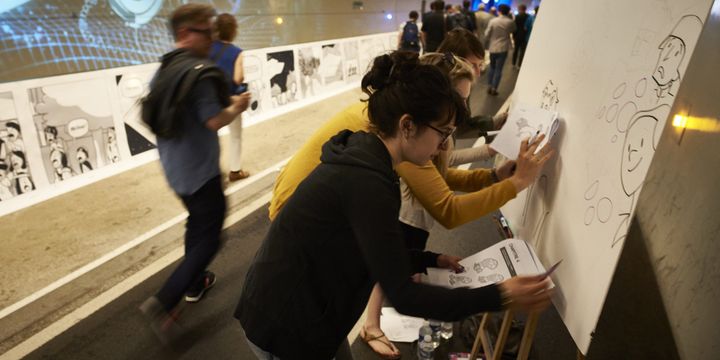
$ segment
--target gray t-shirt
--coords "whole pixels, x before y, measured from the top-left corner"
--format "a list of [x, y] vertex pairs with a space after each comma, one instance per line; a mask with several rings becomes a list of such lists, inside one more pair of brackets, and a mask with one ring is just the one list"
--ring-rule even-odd
[[215, 116], [223, 110], [214, 85], [211, 80], [205, 79], [198, 82], [188, 96], [187, 112], [182, 116], [183, 126], [183, 133], [179, 138], [167, 139], [157, 138], [157, 144], [160, 158], [167, 180], [175, 192], [180, 196], [191, 195], [199, 189], [209, 180], [220, 174], [219, 163], [219, 144], [217, 132], [209, 129], [204, 125], [209, 119]]

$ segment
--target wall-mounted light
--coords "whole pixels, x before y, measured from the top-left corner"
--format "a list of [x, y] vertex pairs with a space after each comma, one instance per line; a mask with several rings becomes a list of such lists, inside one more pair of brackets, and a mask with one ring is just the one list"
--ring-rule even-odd
[[284, 21], [282, 17], [278, 17], [275, 19], [275, 23], [279, 25], [282, 25]]
[[393, 18], [393, 17], [392, 13], [387, 13], [385, 16], [387, 20], [392, 20]]
[[676, 114], [673, 119], [672, 124], [674, 127], [681, 128], [686, 128], [688, 119], [687, 116], [679, 115], [681, 114]]

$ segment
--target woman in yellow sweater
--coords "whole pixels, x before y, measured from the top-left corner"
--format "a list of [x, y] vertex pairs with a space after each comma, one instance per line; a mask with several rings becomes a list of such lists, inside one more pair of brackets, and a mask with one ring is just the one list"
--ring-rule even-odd
[[[435, 219], [447, 228], [453, 228], [476, 219], [497, 209], [529, 185], [539, 171], [542, 164], [528, 163], [521, 153], [515, 173], [511, 174], [512, 163], [507, 163], [497, 169], [458, 170], [448, 167], [452, 148], [442, 152], [433, 162], [420, 166], [405, 162], [394, 167], [401, 179], [402, 204], [399, 218], [404, 231], [408, 248], [423, 250], [430, 230]], [[369, 122], [366, 103], [361, 102], [350, 106], [333, 117], [312, 135], [282, 170], [276, 181], [269, 210], [270, 220], [274, 219], [300, 183], [319, 164], [322, 145], [341, 130], [348, 129], [353, 131], [368, 130]], [[400, 354], [396, 347], [384, 337], [379, 322], [383, 296], [381, 289], [376, 285], [368, 303], [368, 314], [360, 336], [379, 354], [386, 358], [398, 358]], [[474, 78], [471, 66], [459, 57], [431, 52], [421, 57], [421, 63], [438, 66], [449, 75], [454, 86], [462, 97], [467, 98]], [[435, 266], [458, 269], [457, 257], [434, 254]], [[461, 191], [467, 194], [457, 195], [452, 191]]]

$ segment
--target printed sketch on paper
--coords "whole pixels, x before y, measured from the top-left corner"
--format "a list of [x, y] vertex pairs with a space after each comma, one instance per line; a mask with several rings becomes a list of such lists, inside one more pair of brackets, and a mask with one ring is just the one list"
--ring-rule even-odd
[[119, 98], [120, 109], [130, 152], [132, 156], [136, 155], [155, 148], [156, 139], [150, 128], [141, 120], [141, 99], [148, 94], [150, 82], [156, 71], [147, 71], [129, 72], [115, 77]]
[[243, 53], [243, 68], [244, 82], [248, 84], [248, 93], [250, 93], [251, 101], [249, 106], [245, 113], [251, 115], [261, 112], [263, 108], [262, 91], [264, 89], [263, 80], [262, 62], [260, 56], [254, 53]]
[[328, 44], [326, 45], [322, 45], [322, 65], [320, 68], [324, 83], [327, 86], [331, 86], [339, 83], [343, 81], [343, 70], [344, 72], [343, 63], [343, 56], [341, 48], [339, 44]]
[[322, 79], [320, 73], [322, 51], [320, 47], [315, 46], [298, 49], [298, 65], [300, 72], [300, 86], [303, 99], [317, 95], [319, 90], [322, 85]]
[[119, 162], [121, 157], [107, 89], [102, 79], [93, 79], [69, 83], [37, 87], [28, 90], [35, 125], [41, 149], [41, 154], [50, 183], [56, 183], [110, 164]]
[[18, 118], [13, 96], [11, 92], [0, 92], [0, 202], [9, 200], [14, 197], [27, 193], [35, 189], [35, 185], [29, 168], [28, 159], [23, 139], [23, 133]]
[[298, 100], [298, 92], [297, 75], [295, 69], [295, 58], [293, 50], [288, 50], [270, 53], [267, 53], [265, 66], [263, 68], [267, 79], [267, 83], [270, 89], [270, 94], [273, 107], [281, 106]]
[[345, 70], [345, 78], [346, 82], [350, 82], [360, 80], [363, 74], [361, 73], [359, 65], [359, 51], [358, 42], [355, 40], [343, 43], [344, 54], [345, 56], [344, 62]]

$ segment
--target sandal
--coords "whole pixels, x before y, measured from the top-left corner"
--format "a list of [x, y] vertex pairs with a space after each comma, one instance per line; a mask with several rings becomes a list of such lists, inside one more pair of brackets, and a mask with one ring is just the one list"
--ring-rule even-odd
[[234, 171], [230, 171], [228, 175], [228, 178], [230, 182], [232, 182], [244, 179], [250, 176], [250, 173], [246, 171], [241, 169], [242, 170]]
[[[367, 333], [364, 327], [360, 329], [360, 337], [368, 346], [374, 352], [381, 357], [385, 359], [400, 359], [401, 355], [398, 349], [398, 355], [391, 355], [397, 350], [381, 330], [379, 335], [371, 335]], [[390, 350], [390, 354], [386, 354], [378, 352], [369, 342], [376, 341], [384, 345]]]

